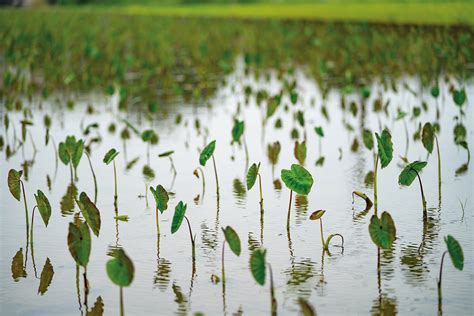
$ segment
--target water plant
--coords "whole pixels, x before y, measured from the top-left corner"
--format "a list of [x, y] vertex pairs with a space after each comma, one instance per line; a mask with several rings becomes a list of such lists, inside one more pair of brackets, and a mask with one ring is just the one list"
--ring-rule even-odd
[[35, 209], [37, 208], [46, 227], [48, 226], [49, 221], [51, 214], [51, 207], [50, 203], [48, 199], [42, 191], [38, 189], [36, 194], [34, 196], [36, 201], [36, 205], [34, 207], [32, 211], [31, 230], [30, 235], [31, 239], [31, 244], [33, 244], [33, 241], [34, 237], [33, 237], [34, 219]]
[[433, 126], [430, 122], [426, 122], [423, 126], [421, 137], [422, 143], [425, 148], [430, 154], [433, 152], [434, 144], [436, 144], [437, 157], [438, 163], [438, 182], [439, 198], [441, 201], [441, 160], [439, 144], [438, 139], [435, 132], [435, 128]]
[[216, 140], [212, 140], [201, 152], [199, 158], [199, 162], [201, 166], [205, 167], [206, 164], [208, 160], [212, 157], [213, 164], [215, 176], [216, 184], [216, 189], [217, 199], [219, 202], [219, 186], [217, 170], [214, 155], [215, 148], [216, 144]]
[[329, 252], [329, 246], [330, 242], [334, 237], [338, 236], [340, 237], [342, 241], [341, 246], [343, 249], [344, 245], [344, 237], [340, 234], [338, 233], [330, 234], [326, 240], [324, 239], [323, 230], [322, 216], [324, 215], [326, 211], [324, 210], [317, 210], [312, 213], [309, 218], [311, 220], [318, 220], [319, 218], [320, 224], [320, 228], [322, 247], [323, 245], [323, 251]]
[[163, 158], [168, 157], [170, 161], [172, 172], [173, 170], [174, 175], [178, 174], [177, 173], [172, 157], [173, 153], [174, 155], [174, 150], [171, 150], [164, 152], [158, 155], [159, 158]]
[[171, 233], [173, 234], [178, 231], [182, 223], [183, 219], [186, 219], [189, 230], [190, 239], [192, 248], [192, 255], [193, 269], [194, 271], [195, 261], [195, 243], [196, 235], [193, 236], [192, 230], [189, 219], [185, 215], [187, 207], [187, 204], [186, 204], [181, 201], [176, 205], [174, 215], [172, 221], [171, 229]]
[[373, 203], [370, 199], [365, 193], [358, 191], [354, 191], [352, 192], [353, 202], [354, 200], [354, 196], [357, 196], [361, 198], [365, 201], [366, 205], [364, 211], [366, 211], [370, 210], [373, 205]]
[[252, 275], [257, 283], [262, 286], [265, 284], [266, 276], [266, 271], [267, 265], [269, 270], [270, 284], [271, 306], [271, 314], [276, 316], [277, 312], [277, 302], [275, 296], [274, 284], [273, 277], [272, 268], [270, 264], [266, 262], [266, 249], [258, 248], [252, 252], [250, 259], [250, 268]]
[[281, 150], [281, 147], [280, 142], [277, 141], [273, 143], [267, 145], [267, 155], [270, 162], [272, 166], [272, 178], [274, 173], [274, 168], [275, 166], [278, 162], [279, 155]]
[[112, 162], [113, 162], [114, 180], [114, 204], [117, 211], [117, 201], [118, 197], [117, 186], [117, 176], [115, 158], [117, 157], [119, 153], [116, 149], [112, 148], [105, 155], [103, 159], [103, 162], [107, 165], [108, 165]]
[[281, 177], [286, 186], [290, 191], [290, 195], [289, 202], [287, 220], [287, 230], [289, 230], [290, 224], [291, 207], [293, 191], [301, 195], [308, 195], [311, 190], [313, 183], [313, 179], [310, 173], [303, 167], [297, 164], [293, 164], [290, 169], [281, 169]]
[[224, 260], [224, 254], [226, 241], [231, 250], [236, 256], [240, 256], [241, 250], [241, 244], [240, 239], [238, 235], [232, 227], [228, 226], [226, 228], [222, 230], [224, 234], [225, 238], [222, 245], [222, 256], [221, 260], [222, 276], [222, 282], [224, 287], [225, 285], [226, 279], [225, 275]]
[[386, 129], [384, 129], [381, 134], [375, 133], [377, 141], [378, 152], [376, 156], [374, 170], [374, 208], [375, 214], [377, 214], [378, 208], [377, 180], [377, 173], [379, 160], [380, 160], [381, 168], [383, 169], [389, 165], [392, 160], [393, 156], [393, 146], [390, 132]]
[[372, 240], [377, 247], [384, 249], [391, 249], [392, 245], [396, 238], [396, 229], [395, 224], [391, 216], [388, 212], [382, 212], [380, 219], [376, 214], [372, 215], [369, 226], [369, 233]]
[[157, 185], [156, 189], [150, 186], [150, 190], [152, 193], [155, 200], [156, 206], [156, 219], [157, 233], [159, 236], [160, 232], [159, 217], [159, 212], [162, 214], [167, 209], [168, 205], [169, 198], [168, 193], [164, 187], [160, 185]]
[[23, 192], [23, 196], [25, 212], [26, 228], [26, 239], [28, 244], [29, 238], [29, 218], [28, 209], [24, 184], [21, 178], [23, 171], [21, 170], [10, 169], [8, 173], [7, 180], [8, 187], [10, 192], [17, 201], [20, 201], [21, 197], [21, 193]]
[[306, 158], [307, 150], [306, 145], [306, 141], [302, 141], [301, 143], [297, 141], [296, 140], [294, 147], [294, 155], [295, 157], [298, 161], [300, 165], [304, 165]]
[[260, 201], [260, 205], [262, 209], [263, 207], [263, 203], [262, 186], [262, 182], [260, 172], [260, 161], [257, 166], [256, 162], [252, 164], [248, 170], [246, 178], [247, 190], [250, 190], [255, 184], [258, 175], [259, 183]]
[[84, 149], [84, 141], [81, 139], [76, 140], [75, 136], [67, 136], [64, 142], [59, 142], [58, 153], [59, 157], [63, 164], [67, 166], [69, 164], [70, 168], [71, 178], [71, 183], [73, 176], [73, 169], [74, 171], [74, 178], [77, 182], [77, 168], [80, 162]]
[[426, 201], [425, 197], [422, 183], [421, 178], [419, 174], [423, 168], [428, 164], [424, 161], [415, 161], [405, 166], [401, 173], [400, 172], [398, 183], [404, 186], [410, 186], [416, 178], [418, 178], [420, 187], [422, 201], [423, 215], [423, 219], [425, 223], [427, 220], [427, 212]]
[[134, 278], [134, 266], [132, 261], [127, 255], [123, 249], [119, 248], [113, 252], [113, 258], [106, 262], [106, 267], [107, 275], [112, 282], [120, 287], [120, 315], [123, 316], [124, 314], [124, 310], [123, 287], [128, 287], [132, 282]]
[[98, 238], [100, 231], [101, 225], [101, 221], [100, 212], [94, 203], [90, 199], [84, 191], [80, 193], [78, 201], [76, 198], [76, 203], [77, 203], [82, 214], [88, 225], [92, 230], [92, 231]]

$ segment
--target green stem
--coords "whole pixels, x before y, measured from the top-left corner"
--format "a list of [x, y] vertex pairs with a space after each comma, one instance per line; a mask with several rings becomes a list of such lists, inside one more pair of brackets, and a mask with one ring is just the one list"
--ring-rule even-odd
[[157, 234], [160, 235], [160, 231], [159, 218], [159, 211], [157, 207], [156, 208], [156, 222], [157, 230]]
[[29, 216], [27, 204], [26, 195], [23, 181], [21, 180], [20, 179], [20, 183], [22, 187], [23, 196], [25, 209], [26, 226], [27, 238], [27, 245], [29, 241], [29, 233], [28, 235], [29, 227]]
[[323, 229], [322, 218], [320, 218], [320, 230], [321, 240], [323, 248], [323, 250], [327, 250], [327, 245], [325, 243], [323, 235]]
[[287, 230], [291, 229], [290, 228], [290, 214], [291, 210], [292, 194], [292, 190], [290, 190], [290, 196], [288, 209], [287, 222]]
[[222, 276], [222, 281], [224, 287], [225, 285], [225, 274], [224, 261], [225, 245], [225, 241], [224, 239], [222, 246], [222, 256], [221, 260]]
[[440, 268], [439, 277], [437, 284], [438, 292], [438, 314], [441, 315], [442, 313], [442, 273], [445, 255], [447, 254], [447, 251], [444, 251], [442, 255]]
[[378, 206], [378, 202], [377, 187], [377, 173], [379, 157], [378, 154], [376, 156], [374, 172], [374, 213], [377, 217]]
[[219, 186], [217, 170], [215, 160], [214, 155], [212, 155], [213, 165], [215, 174], [216, 186], [217, 200], [219, 200]]
[[258, 173], [259, 181], [260, 198], [260, 204], [262, 209], [263, 207], [263, 201], [262, 186], [262, 182], [260, 173]]
[[123, 293], [123, 287], [120, 286], [120, 316], [124, 316], [124, 310]]
[[414, 170], [416, 172], [419, 182], [421, 193], [422, 200], [423, 212], [423, 219], [424, 223], [427, 222], [427, 214], [426, 201], [425, 197], [422, 183], [421, 178], [418, 172], [414, 169], [411, 170]]
[[37, 205], [35, 205], [32, 211], [32, 216], [30, 232], [30, 244], [33, 249], [34, 236], [33, 238], [34, 221], [35, 210], [37, 207]]
[[195, 238], [193, 238], [193, 236], [191, 226], [189, 221], [187, 217], [185, 215], [184, 217], [186, 220], [188, 225], [189, 231], [192, 247], [192, 255], [193, 265], [194, 267], [195, 259]]
[[270, 283], [271, 301], [271, 313], [272, 315], [276, 315], [277, 313], [277, 302], [275, 296], [274, 285], [272, 268], [270, 264], [268, 264], [269, 271], [270, 277]]
[[438, 166], [438, 185], [439, 197], [439, 201], [441, 201], [441, 162], [440, 151], [437, 137], [435, 135], [436, 146], [437, 150]]
[[115, 188], [114, 199], [115, 203], [116, 203], [118, 198], [117, 189], [117, 177], [116, 168], [115, 159], [113, 162], [114, 178], [114, 190]]
[[89, 153], [86, 151], [85, 150], [86, 156], [88, 159], [89, 165], [93, 176], [94, 186], [94, 202], [96, 205], [97, 201], [97, 198], [98, 190], [96, 177], [92, 164]]

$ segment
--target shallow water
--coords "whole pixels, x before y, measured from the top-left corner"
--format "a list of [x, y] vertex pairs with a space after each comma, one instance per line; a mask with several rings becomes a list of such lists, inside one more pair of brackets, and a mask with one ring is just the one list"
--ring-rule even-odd
[[[160, 111], [149, 121], [144, 113], [122, 113], [117, 110], [117, 97], [110, 98], [97, 94], [78, 94], [75, 109], [69, 110], [53, 101], [31, 103], [35, 125], [29, 127], [37, 149], [36, 156], [29, 138], [24, 148], [8, 159], [2, 154], [1, 176], [5, 184], [9, 168], [19, 169], [25, 160], [32, 160], [25, 185], [31, 214], [36, 189], [44, 190], [52, 205], [53, 211], [48, 228], [37, 216], [34, 225], [34, 256], [37, 274], [29, 250], [26, 265], [27, 277], [12, 279], [11, 261], [19, 249], [26, 250], [23, 202], [16, 202], [4, 184], [0, 189], [2, 203], [0, 241], [0, 312], [5, 315], [22, 314], [54, 315], [79, 314], [85, 310], [82, 276], [79, 283], [80, 298], [76, 289], [76, 265], [67, 248], [67, 228], [74, 215], [61, 211], [61, 200], [70, 185], [69, 169], [59, 161], [56, 175], [53, 145], [44, 146], [43, 115], [47, 113], [54, 118], [50, 133], [58, 144], [67, 135], [83, 136], [82, 128], [97, 121], [101, 126], [92, 135], [100, 135], [102, 142], [92, 145], [91, 157], [98, 182], [97, 205], [101, 212], [102, 224], [99, 238], [92, 236], [92, 251], [87, 272], [90, 288], [87, 300], [90, 309], [98, 296], [102, 296], [106, 315], [119, 314], [119, 288], [108, 279], [105, 269], [109, 251], [115, 247], [123, 247], [135, 265], [135, 278], [131, 286], [124, 289], [124, 306], [127, 314], [216, 314], [242, 312], [251, 315], [268, 314], [270, 310], [269, 279], [262, 288], [255, 282], [249, 270], [250, 250], [262, 242], [273, 269], [279, 314], [295, 314], [299, 313], [298, 298], [306, 298], [320, 314], [366, 314], [370, 313], [433, 314], [437, 312], [437, 279], [441, 255], [446, 248], [442, 238], [451, 233], [463, 246], [465, 258], [464, 270], [460, 273], [446, 257], [443, 278], [443, 310], [446, 315], [470, 314], [473, 308], [474, 278], [472, 224], [474, 220], [472, 171], [456, 176], [455, 171], [468, 160], [466, 151], [453, 143], [454, 116], [458, 113], [446, 84], [441, 83], [441, 96], [436, 102], [426, 89], [422, 90], [417, 77], [405, 77], [397, 82], [398, 93], [383, 91], [381, 85], [373, 85], [365, 114], [359, 110], [356, 118], [340, 106], [341, 92], [332, 89], [324, 102], [319, 86], [300, 69], [295, 72], [300, 99], [294, 107], [285, 95], [282, 103], [289, 106], [287, 113], [281, 106], [262, 130], [264, 107], [258, 107], [253, 97], [246, 104], [244, 87], [249, 84], [254, 91], [265, 88], [272, 95], [280, 91], [283, 83], [272, 73], [269, 80], [246, 75], [240, 62], [206, 104], [189, 104], [178, 98], [160, 105]], [[379, 211], [389, 210], [397, 226], [397, 239], [392, 250], [382, 252], [381, 285], [379, 289], [377, 274], [377, 249], [370, 239], [368, 227], [371, 213], [363, 215], [364, 202], [359, 200], [352, 201], [352, 190], [362, 191], [372, 197], [372, 186], [364, 183], [365, 175], [373, 169], [372, 153], [364, 148], [360, 132], [364, 126], [378, 132], [385, 125], [392, 131], [395, 157], [389, 166], [378, 173]], [[439, 200], [436, 154], [430, 155], [422, 175], [431, 224], [424, 237], [426, 244], [420, 256], [417, 249], [423, 238], [422, 209], [418, 182], [407, 188], [398, 187], [398, 175], [404, 162], [398, 156], [406, 156], [410, 161], [427, 159], [427, 154], [420, 141], [414, 142], [413, 137], [419, 123], [435, 120], [437, 106], [440, 111], [440, 146], [442, 161], [442, 196]], [[316, 180], [308, 197], [298, 196], [293, 199], [290, 236], [285, 231], [289, 192], [282, 183], [282, 189], [275, 189], [273, 181], [279, 178], [280, 170], [296, 163], [290, 131], [298, 124], [292, 118], [296, 109], [304, 109], [308, 150], [306, 166]], [[136, 134], [124, 144], [119, 134], [125, 125], [119, 118], [126, 118], [141, 130], [152, 128], [159, 134], [159, 143], [150, 148], [150, 165], [157, 175], [150, 181], [143, 177], [142, 168], [147, 162], [147, 147]], [[223, 234], [220, 228], [231, 224], [242, 240], [242, 252], [239, 258], [226, 248], [226, 289], [224, 298], [221, 284], [211, 283], [211, 274], [220, 275]], [[220, 186], [220, 199], [217, 205], [214, 176], [211, 162], [204, 168], [206, 184], [203, 196], [201, 181], [193, 175], [201, 148], [212, 139], [218, 140], [215, 154]], [[172, 236], [170, 229], [174, 208], [180, 199], [188, 204], [187, 215], [197, 236], [196, 273], [192, 274], [191, 249], [188, 232], [185, 226]], [[319, 223], [308, 220], [311, 211], [325, 208], [324, 233], [338, 232], [345, 236], [344, 250], [338, 247], [339, 239], [331, 247], [331, 256], [323, 255], [319, 234]], [[172, 193], [168, 210], [160, 216], [161, 236], [158, 247], [153, 196], [145, 192], [150, 185], [161, 184]], [[245, 176], [248, 165], [262, 161], [264, 210], [263, 233], [261, 225], [258, 188], [245, 192]], [[102, 162], [103, 155], [113, 146], [121, 152], [117, 160], [119, 214], [129, 214], [129, 222], [115, 222], [113, 169]], [[85, 155], [78, 168], [77, 190], [94, 197], [93, 179]], [[231, 145], [231, 131], [234, 116], [246, 121], [245, 136], [249, 157], [247, 165], [244, 146]], [[55, 268], [52, 282], [44, 296], [37, 294], [38, 280], [47, 257]], [[279, 140], [283, 149], [273, 172], [266, 154], [267, 144]], [[389, 103], [388, 116], [372, 112], [372, 105], [379, 91]], [[468, 103], [465, 122], [471, 149], [473, 107]], [[407, 148], [404, 121], [395, 121], [397, 106], [410, 114], [405, 118], [410, 141]], [[173, 160], [178, 174], [174, 179], [168, 158], [158, 158], [158, 154], [170, 149], [174, 150]], [[412, 107], [421, 105], [421, 100], [428, 102], [428, 110], [415, 119], [411, 119]], [[474, 86], [472, 82], [466, 84], [467, 100], [474, 99]], [[323, 126], [325, 135], [320, 144], [313, 126]], [[19, 134], [20, 113], [9, 114]], [[360, 95], [352, 94], [346, 97], [346, 106], [353, 100], [360, 104]], [[403, 88], [403, 82], [422, 95], [415, 96]], [[358, 151], [350, 151], [354, 138], [359, 138]], [[138, 161], [131, 170], [126, 170], [127, 163], [138, 157]], [[106, 130], [111, 122], [118, 126], [115, 134]], [[324, 166], [316, 166], [315, 162], [322, 154], [325, 158]], [[283, 127], [275, 130], [274, 125], [277, 117], [282, 119]], [[320, 113], [323, 103], [327, 108], [329, 121]], [[94, 115], [86, 113], [87, 104], [93, 104]], [[182, 124], [175, 124], [177, 114], [182, 115]], [[467, 200], [464, 215], [459, 202]], [[51, 191], [47, 186], [47, 175], [52, 179]], [[196, 131], [195, 120], [200, 121], [201, 129]], [[3, 137], [13, 141], [12, 130], [7, 135]], [[347, 130], [344, 121], [352, 126], [354, 131]], [[304, 131], [299, 127], [301, 140]]]

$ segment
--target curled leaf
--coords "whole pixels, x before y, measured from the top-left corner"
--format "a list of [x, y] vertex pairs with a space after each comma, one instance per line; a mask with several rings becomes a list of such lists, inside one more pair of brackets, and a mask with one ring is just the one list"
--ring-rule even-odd
[[259, 171], [260, 163], [258, 165], [255, 163], [253, 163], [249, 169], [247, 173], [246, 180], [247, 185], [247, 189], [250, 190], [254, 185], [256, 181], [257, 177]]
[[116, 158], [119, 153], [116, 149], [112, 148], [106, 153], [103, 159], [103, 162], [108, 165]]
[[381, 161], [381, 165], [382, 169], [388, 166], [388, 165], [391, 161], [393, 157], [393, 146], [391, 138], [391, 135], [387, 129], [384, 129], [381, 134], [381, 136], [380, 136], [376, 133], [375, 133], [377, 140], [378, 150], [378, 154]]
[[163, 186], [159, 185], [158, 184], [155, 190], [153, 187], [149, 187], [154, 197], [156, 203], [156, 207], [160, 210], [160, 213], [162, 213], [166, 210], [168, 206], [167, 204], [169, 200], [168, 192], [165, 190]]
[[323, 210], [318, 210], [316, 211], [315, 211], [311, 214], [309, 218], [311, 219], [309, 220], [317, 220], [321, 218], [324, 214], [327, 211]]
[[49, 201], [42, 191], [41, 190], [37, 190], [37, 194], [34, 195], [35, 197], [38, 209], [45, 225], [47, 228], [51, 214], [51, 207]]
[[414, 181], [417, 176], [421, 171], [427, 164], [427, 162], [423, 161], [415, 161], [405, 166], [405, 167], [400, 174], [399, 177], [398, 183], [401, 185], [408, 186]]
[[22, 175], [23, 171], [19, 170], [10, 169], [8, 173], [7, 184], [8, 182], [8, 187], [11, 193], [16, 200], [20, 201], [21, 196], [20, 179]]

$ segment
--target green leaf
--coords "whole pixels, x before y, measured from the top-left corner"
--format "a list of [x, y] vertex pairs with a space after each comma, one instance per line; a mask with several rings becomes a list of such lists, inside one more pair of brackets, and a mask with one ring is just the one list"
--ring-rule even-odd
[[317, 220], [321, 218], [324, 214], [327, 211], [323, 210], [316, 210], [318, 211], [314, 211], [310, 216], [310, 220]]
[[114, 219], [122, 221], [127, 222], [129, 218], [128, 215], [118, 215], [114, 217]]
[[382, 169], [388, 166], [391, 161], [393, 157], [393, 143], [392, 145], [391, 135], [387, 129], [384, 129], [380, 137], [377, 133], [375, 133], [377, 140], [378, 150], [378, 154], [380, 158], [381, 161], [381, 165]]
[[74, 150], [71, 156], [71, 160], [74, 167], [77, 168], [79, 164], [83, 153], [84, 146], [84, 142], [81, 138], [81, 140], [77, 141], [75, 145]]
[[54, 273], [54, 270], [49, 258], [47, 258], [40, 276], [40, 284], [38, 289], [38, 293], [42, 295], [46, 292], [50, 284], [51, 284]]
[[453, 93], [453, 99], [456, 105], [460, 107], [463, 105], [466, 99], [466, 93], [464, 89], [460, 90], [454, 90]]
[[222, 229], [226, 240], [229, 245], [230, 248], [235, 255], [240, 256], [241, 250], [241, 244], [240, 239], [238, 235], [235, 231], [234, 229], [229, 226], [228, 226], [224, 229]]
[[76, 201], [87, 223], [90, 227], [95, 235], [98, 237], [99, 235], [101, 224], [101, 220], [100, 213], [98, 209], [95, 204], [91, 201], [85, 192], [82, 192], [79, 197], [79, 201]]
[[304, 165], [306, 157], [307, 151], [306, 146], [306, 142], [304, 141], [300, 143], [297, 141], [295, 142], [294, 151], [294, 155], [295, 157], [301, 165]]
[[202, 166], [205, 166], [208, 160], [213, 154], [215, 149], [216, 143], [216, 141], [214, 140], [210, 142], [202, 151], [199, 158], [199, 161]]
[[245, 129], [245, 125], [244, 121], [241, 121], [235, 120], [234, 125], [232, 129], [232, 141], [233, 143], [236, 142], [240, 143], [240, 139], [243, 134]]
[[58, 149], [58, 153], [60, 160], [64, 163], [62, 164], [67, 165], [70, 161], [70, 157], [68, 152], [67, 151], [66, 144], [62, 142], [59, 145]]
[[266, 274], [266, 259], [265, 261], [266, 254], [266, 250], [264, 250], [260, 248], [261, 249], [256, 249], [252, 254], [250, 258], [250, 269], [253, 276], [257, 283], [264, 286]]
[[119, 249], [114, 252], [114, 258], [109, 260], [106, 264], [107, 273], [111, 281], [115, 284], [121, 287], [129, 286], [132, 282], [134, 277], [134, 266], [130, 258], [126, 254], [123, 249]]
[[174, 152], [174, 150], [171, 150], [164, 152], [158, 155], [158, 157], [163, 158], [161, 157], [166, 157], [171, 156]]
[[322, 127], [315, 127], [314, 129], [316, 134], [321, 137], [324, 137], [324, 132]]
[[116, 158], [119, 153], [116, 149], [112, 148], [106, 153], [103, 159], [103, 162], [108, 165]]
[[278, 161], [279, 154], [281, 150], [281, 146], [279, 142], [277, 141], [272, 144], [268, 144], [267, 149], [267, 155], [272, 165], [275, 165]]
[[464, 257], [462, 248], [458, 241], [453, 237], [449, 234], [448, 236], [444, 238], [444, 240], [447, 246], [449, 254], [451, 258], [453, 264], [457, 269], [462, 271], [463, 270], [464, 262]]
[[363, 132], [362, 137], [363, 135], [363, 142], [367, 149], [372, 150], [374, 146], [374, 142], [373, 135], [371, 131], [367, 129], [364, 129]]
[[253, 163], [250, 167], [247, 173], [246, 180], [247, 185], [247, 189], [250, 190], [254, 185], [256, 181], [259, 170], [260, 164]]
[[16, 200], [20, 201], [21, 195], [20, 179], [22, 175], [23, 171], [19, 170], [10, 169], [8, 174], [8, 178], [7, 181], [9, 189], [11, 193]]
[[176, 232], [180, 227], [184, 218], [187, 206], [186, 204], [181, 201], [180, 201], [175, 208], [175, 212], [172, 221], [171, 232], [172, 234]]
[[416, 179], [417, 175], [427, 164], [427, 162], [423, 161], [414, 161], [406, 166], [402, 171], [399, 176], [398, 184], [399, 183], [400, 185], [409, 186]]
[[42, 191], [37, 189], [37, 193], [38, 194], [34, 195], [38, 209], [45, 225], [47, 228], [51, 214], [51, 207], [49, 201]]
[[149, 187], [154, 197], [156, 203], [156, 207], [160, 210], [160, 213], [162, 213], [166, 210], [168, 206], [167, 204], [169, 200], [169, 197], [167, 192], [164, 188], [163, 186], [159, 185], [158, 184], [155, 190], [153, 187]]
[[276, 111], [280, 103], [279, 102], [278, 98], [275, 97], [268, 99], [266, 113], [266, 118], [269, 119]]
[[307, 195], [311, 190], [313, 183], [313, 179], [310, 173], [303, 167], [294, 163], [291, 167], [291, 170], [281, 169], [281, 177], [287, 188], [299, 194], [303, 195]]
[[435, 98], [437, 98], [438, 97], [440, 93], [440, 89], [439, 86], [433, 86], [431, 89], [431, 95]]
[[73, 223], [70, 223], [68, 233], [67, 239], [69, 251], [76, 262], [79, 265], [86, 267], [88, 263], [91, 250], [91, 238], [89, 229], [88, 225], [84, 222], [79, 222], [77, 226]]
[[422, 135], [421, 137], [423, 145], [429, 153], [432, 153], [434, 144], [434, 131], [432, 125], [428, 122], [424, 124], [422, 131]]
[[380, 219], [375, 215], [372, 216], [369, 226], [369, 231], [371, 238], [375, 245], [384, 249], [390, 249], [396, 237], [396, 230], [394, 222], [392, 218], [388, 212], [383, 212]]

